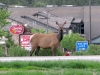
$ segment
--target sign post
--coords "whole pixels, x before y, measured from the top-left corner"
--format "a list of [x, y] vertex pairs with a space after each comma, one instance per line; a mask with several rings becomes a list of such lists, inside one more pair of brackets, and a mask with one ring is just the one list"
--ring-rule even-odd
[[81, 50], [87, 51], [88, 49], [88, 41], [77, 41], [76, 44], [76, 50], [79, 52], [83, 51]]
[[6, 46], [6, 40], [7, 40], [9, 39], [5, 38], [5, 36], [1, 36], [3, 37], [0, 37], [1, 38], [0, 41], [0, 45], [2, 45], [5, 50], [5, 56], [8, 56], [8, 48]]

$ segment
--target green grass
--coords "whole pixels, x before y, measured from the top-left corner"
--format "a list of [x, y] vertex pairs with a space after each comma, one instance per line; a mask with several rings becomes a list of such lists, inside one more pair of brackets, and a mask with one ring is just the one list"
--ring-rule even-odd
[[23, 68], [21, 69], [25, 68], [29, 67], [30, 68], [32, 67], [37, 68], [35, 67], [44, 68], [55, 68], [53, 67], [62, 68], [69, 68], [80, 69], [91, 68], [95, 69], [93, 68], [99, 68], [100, 66], [100, 62], [90, 61], [86, 61], [74, 60], [62, 61], [58, 60], [60, 61], [38, 61], [40, 62], [34, 61], [20, 61], [6, 62], [0, 62], [0, 68], [15, 68], [16, 69]]
[[61, 69], [63, 68], [59, 69], [60, 70], [53, 68], [55, 69], [41, 70], [25, 70], [19, 69], [15, 70], [1, 71], [0, 70], [0, 75], [93, 75], [95, 72], [95, 75], [99, 75], [100, 73], [99, 71], [90, 69]]
[[12, 73], [12, 71], [0, 74], [1, 75], [92, 75], [92, 72], [85, 70], [76, 70], [68, 69], [70, 70], [66, 69], [64, 70], [59, 71], [61, 70], [56, 71], [58, 70], [54, 71], [56, 70], [52, 70], [46, 71], [47, 70], [43, 71], [31, 71], [33, 70], [29, 71], [24, 70], [18, 71], [13, 71]]
[[5, 62], [0, 62], [0, 75], [100, 75], [100, 62], [92, 61], [84, 61], [74, 60], [62, 61], [58, 60], [60, 61], [38, 61], [40, 62], [32, 61], [21, 61]]

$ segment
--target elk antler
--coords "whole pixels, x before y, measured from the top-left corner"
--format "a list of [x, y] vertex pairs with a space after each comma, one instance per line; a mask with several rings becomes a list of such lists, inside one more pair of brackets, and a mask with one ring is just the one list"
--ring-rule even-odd
[[60, 25], [56, 20], [56, 24], [60, 27]]
[[62, 27], [66, 24], [66, 20], [62, 26]]
[[62, 27], [66, 24], [66, 20], [64, 23], [65, 24], [59, 24], [56, 20], [56, 24], [60, 27]]

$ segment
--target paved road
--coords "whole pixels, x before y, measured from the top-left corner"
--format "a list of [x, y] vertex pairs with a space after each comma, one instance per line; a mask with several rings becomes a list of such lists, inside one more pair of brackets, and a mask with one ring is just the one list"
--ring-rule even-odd
[[40, 56], [26, 57], [0, 57], [0, 61], [4, 61], [2, 62], [7, 61], [39, 61], [52, 60], [89, 60], [100, 61], [100, 55], [96, 55], [98, 56]]

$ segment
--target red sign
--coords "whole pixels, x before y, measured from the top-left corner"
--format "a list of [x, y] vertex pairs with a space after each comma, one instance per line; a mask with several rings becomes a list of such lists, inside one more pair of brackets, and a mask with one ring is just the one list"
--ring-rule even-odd
[[10, 27], [10, 32], [14, 34], [22, 34], [24, 31], [24, 27], [22, 25], [18, 24], [16, 25], [14, 25]]
[[23, 47], [28, 50], [31, 50], [31, 46], [30, 42], [31, 38], [32, 35], [20, 35], [20, 43], [21, 47]]

